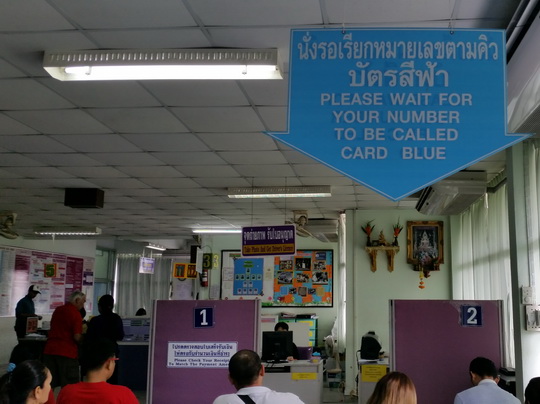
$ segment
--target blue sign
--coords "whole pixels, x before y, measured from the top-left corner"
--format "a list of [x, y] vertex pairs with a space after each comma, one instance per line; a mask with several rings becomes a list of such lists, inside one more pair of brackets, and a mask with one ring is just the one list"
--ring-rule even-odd
[[296, 253], [295, 240], [295, 225], [280, 225], [278, 226], [269, 226], [247, 227], [242, 227], [242, 256], [248, 256], [273, 255], [293, 255]]
[[201, 308], [194, 308], [194, 328], [209, 328], [214, 327], [214, 312], [212, 307], [205, 307]]
[[398, 200], [531, 136], [506, 133], [506, 59], [504, 30], [398, 29], [316, 29], [311, 30], [292, 30], [291, 35], [288, 130], [284, 132], [268, 132], [270, 136], [313, 158], [392, 200]]
[[482, 310], [482, 306], [472, 305], [461, 305], [461, 325], [467, 327], [482, 327], [483, 323]]

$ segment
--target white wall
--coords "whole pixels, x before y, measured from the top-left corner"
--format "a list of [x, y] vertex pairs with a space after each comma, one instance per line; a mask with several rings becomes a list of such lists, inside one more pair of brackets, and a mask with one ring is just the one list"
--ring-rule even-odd
[[[449, 227], [444, 216], [426, 216], [414, 210], [395, 210], [363, 211], [346, 211], [347, 223], [346, 239], [347, 257], [347, 295], [346, 299], [347, 315], [346, 350], [346, 362], [347, 392], [354, 388], [354, 378], [358, 372], [355, 352], [360, 348], [361, 336], [371, 329], [379, 335], [383, 351], [391, 353], [389, 301], [394, 299], [451, 299], [451, 280], [449, 242], [445, 243], [444, 263], [439, 272], [432, 272], [430, 277], [424, 280], [426, 289], [419, 289], [419, 272], [413, 270], [412, 265], [407, 263], [407, 221], [444, 221], [444, 240], [449, 240]], [[387, 241], [392, 242], [393, 225], [399, 221], [404, 227], [398, 239], [400, 250], [395, 257], [393, 273], [387, 270], [387, 258], [384, 252], [379, 252], [377, 258], [377, 271], [371, 272], [369, 256], [365, 250], [367, 238], [361, 228], [370, 220], [375, 227], [372, 237], [375, 241], [382, 229]]]
[[[337, 296], [337, 289], [335, 285], [336, 277], [334, 272], [334, 307], [293, 307], [289, 306], [273, 307], [262, 307], [262, 314], [278, 314], [282, 312], [286, 312], [298, 314], [315, 313], [318, 315], [318, 345], [323, 345], [323, 338], [330, 334], [335, 320], [337, 311], [335, 303]], [[241, 250], [241, 234], [234, 235], [208, 236], [203, 237], [201, 245], [205, 253], [211, 252], [219, 255], [219, 262], [218, 267], [211, 270], [210, 277], [210, 286], [215, 285], [220, 285], [221, 279], [220, 269], [221, 267], [221, 250]], [[297, 249], [330, 249], [334, 250], [333, 258], [334, 262], [334, 271], [337, 267], [337, 243], [325, 243], [313, 238], [303, 238], [299, 237], [295, 240]], [[202, 300], [208, 298], [209, 288], [203, 288], [200, 295]]]

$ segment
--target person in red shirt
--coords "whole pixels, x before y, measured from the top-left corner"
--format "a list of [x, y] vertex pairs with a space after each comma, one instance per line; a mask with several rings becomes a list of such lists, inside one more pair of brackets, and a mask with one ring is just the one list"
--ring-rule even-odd
[[138, 400], [132, 391], [128, 388], [124, 386], [108, 384], [107, 381], [113, 373], [115, 368], [117, 359], [115, 355], [115, 344], [107, 338], [98, 338], [90, 340], [84, 342], [81, 347], [81, 365], [87, 370], [86, 377], [86, 381], [68, 385], [61, 390], [56, 401], [57, 404], [92, 404], [96, 403], [105, 404], [138, 404]]
[[82, 337], [82, 321], [80, 313], [80, 309], [84, 307], [86, 300], [85, 294], [79, 291], [75, 291], [70, 296], [67, 303], [56, 308], [52, 315], [50, 329], [44, 351], [43, 361], [51, 372], [53, 379], [51, 384], [53, 389], [58, 386], [65, 387], [67, 384], [76, 383], [80, 380], [79, 372], [78, 349], [78, 345]]

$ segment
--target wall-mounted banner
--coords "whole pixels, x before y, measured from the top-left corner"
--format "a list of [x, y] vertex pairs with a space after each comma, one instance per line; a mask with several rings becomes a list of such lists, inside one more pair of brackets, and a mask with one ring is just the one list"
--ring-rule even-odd
[[277, 226], [242, 227], [242, 256], [249, 256], [274, 255], [290, 255], [294, 254], [296, 250], [295, 245], [295, 236], [296, 234], [294, 225], [281, 225]]
[[325, 29], [321, 30], [292, 30], [289, 81], [289, 124], [287, 132], [270, 132], [269, 135], [393, 200], [398, 200], [531, 136], [506, 133], [506, 59], [504, 30], [400, 29]]

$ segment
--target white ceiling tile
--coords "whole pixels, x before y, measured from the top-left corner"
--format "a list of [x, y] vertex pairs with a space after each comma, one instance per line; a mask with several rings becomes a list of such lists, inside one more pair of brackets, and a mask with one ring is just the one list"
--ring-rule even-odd
[[294, 172], [289, 164], [267, 164], [255, 165], [249, 164], [251, 165], [234, 165], [235, 169], [244, 177], [250, 177], [250, 176], [258, 178], [265, 177], [281, 177], [283, 178], [290, 177], [292, 178], [296, 176]]
[[125, 165], [130, 166], [135, 162], [141, 166], [156, 166], [163, 165], [163, 162], [157, 159], [148, 153], [89, 153], [88, 156], [101, 162], [107, 165], [117, 166], [121, 166]]
[[271, 137], [261, 132], [248, 132], [244, 133], [199, 133], [198, 137], [210, 147], [213, 151], [254, 150], [264, 150], [273, 151], [277, 150], [276, 143]]
[[131, 176], [136, 177], [159, 177], [180, 178], [186, 176], [177, 170], [173, 167], [169, 166], [122, 166], [118, 168], [119, 170], [126, 173]]
[[[36, 165], [48, 165], [60, 167], [67, 167], [71, 166], [76, 167], [87, 167], [100, 166], [104, 165], [102, 162], [92, 159], [84, 155], [75, 153], [42, 153], [38, 154], [33, 154], [27, 155], [36, 161]], [[2, 160], [0, 157], [0, 165]]]
[[93, 118], [81, 110], [70, 109], [65, 110], [35, 111], [13, 111], [5, 112], [5, 114], [36, 130], [45, 134], [70, 134], [77, 133], [81, 134], [102, 133], [107, 133], [111, 131]]
[[52, 167], [11, 167], [10, 172], [18, 177], [21, 176], [31, 178], [72, 178], [73, 176], [65, 171]]
[[17, 136], [0, 136], [0, 143], [6, 150], [23, 153], [54, 153], [73, 152], [74, 150], [44, 135], [19, 135]]
[[112, 108], [121, 107], [152, 107], [161, 105], [158, 101], [143, 88], [139, 82], [133, 81], [83, 81], [79, 82], [75, 81], [64, 82], [51, 78], [42, 78], [40, 82], [77, 105], [86, 108], [99, 107], [103, 108], [108, 107]]
[[211, 0], [198, 0], [192, 3], [192, 8], [206, 26], [240, 26], [244, 25], [257, 26], [275, 25], [276, 26], [294, 24], [302, 25], [322, 23], [320, 4], [318, 0], [297, 0], [293, 1], [285, 0], [253, 0], [249, 1], [237, 0], [229, 0], [226, 2], [218, 2]]
[[135, 29], [113, 30], [100, 30], [87, 32], [87, 35], [93, 39], [98, 44], [100, 49], [171, 49], [194, 48], [207, 48], [212, 46], [204, 32], [199, 29], [184, 28], [183, 27], [176, 29], [149, 29], [139, 30]]
[[189, 133], [161, 134], [134, 134], [124, 135], [125, 138], [134, 144], [146, 151], [152, 152], [169, 151], [167, 152], [182, 151], [209, 151], [209, 148], [197, 137]]
[[216, 154], [212, 152], [185, 152], [169, 153], [161, 152], [159, 153], [152, 153], [153, 156], [167, 164], [174, 165], [178, 165], [180, 162], [183, 165], [214, 165], [225, 164], [225, 161]]
[[7, 78], [14, 78], [25, 77], [25, 74], [18, 69], [14, 67], [6, 62], [4, 60], [0, 59], [0, 79]]
[[107, 109], [92, 109], [87, 111], [97, 119], [114, 130], [121, 133], [162, 133], [185, 132], [188, 130], [177, 120], [173, 114], [163, 108], [125, 108], [123, 109], [113, 108]]
[[96, 134], [88, 135], [78, 135], [74, 134], [64, 135], [58, 135], [50, 136], [59, 142], [68, 146], [76, 151], [89, 153], [90, 152], [138, 152], [142, 150], [120, 135], [110, 134], [111, 133], [103, 135]]
[[74, 28], [65, 18], [46, 2], [41, 0], [24, 0], [26, 1], [4, 2], [0, 2], [0, 25], [3, 31], [33, 31], [56, 30], [68, 30]]
[[189, 178], [161, 178], [149, 177], [147, 178], [140, 178], [140, 181], [152, 187], [159, 188], [164, 190], [171, 189], [176, 189], [195, 188], [199, 185], [196, 182]]
[[12, 135], [31, 134], [35, 134], [38, 132], [32, 129], [1, 113], [0, 114], [0, 135]]
[[0, 80], [0, 110], [44, 109], [67, 108], [73, 108], [74, 105], [47, 88], [37, 81], [32, 79], [23, 78], [19, 79], [8, 79]]
[[[250, 104], [236, 81], [220, 80], [180, 80], [171, 82], [161, 81], [149, 81], [144, 85], [151, 93], [165, 105], [173, 107], [176, 106], [191, 106], [195, 107], [208, 106], [246, 106]], [[187, 98], [186, 94], [191, 94]]]
[[121, 178], [92, 178], [88, 180], [91, 181], [97, 185], [101, 188], [108, 189], [119, 189], [142, 188], [148, 188], [148, 186], [137, 179]]
[[235, 168], [227, 165], [217, 165], [213, 166], [180, 166], [176, 168], [188, 177], [199, 179], [201, 178], [228, 177], [238, 177], [239, 175]]
[[11, 166], [15, 167], [30, 166], [28, 167], [37, 166], [41, 166], [46, 165], [42, 162], [40, 162], [39, 156], [25, 156], [20, 154], [12, 153], [2, 153], [0, 156], [0, 167], [11, 167]]
[[126, 178], [129, 176], [127, 174], [123, 173], [115, 168], [111, 167], [64, 167], [63, 170], [74, 175], [78, 177], [90, 179], [99, 178]]
[[256, 151], [232, 151], [228, 152], [219, 152], [218, 154], [226, 161], [230, 164], [236, 165], [249, 164], [257, 165], [272, 164], [278, 165], [287, 163], [281, 152], [277, 151], [266, 151], [262, 152]]
[[174, 114], [178, 116], [186, 126], [195, 132], [246, 132], [261, 131], [265, 129], [261, 122], [251, 107], [211, 107], [203, 108], [179, 107], [177, 108], [171, 108]]
[[268, 128], [268, 131], [279, 132], [285, 132], [288, 128], [288, 124], [287, 120], [288, 114], [288, 108], [284, 107], [258, 107], [258, 110], [264, 123], [266, 128]]
[[195, 25], [194, 21], [182, 2], [175, 0], [159, 0], [159, 7], [153, 2], [142, 0], [93, 0], [89, 2], [82, 2], [67, 0], [53, 0], [54, 4], [61, 8], [63, 12], [85, 29], [100, 28], [137, 28], [181, 26]]
[[253, 104], [260, 106], [284, 106], [288, 105], [288, 81], [287, 76], [280, 80], [246, 80], [240, 83], [240, 84]]

